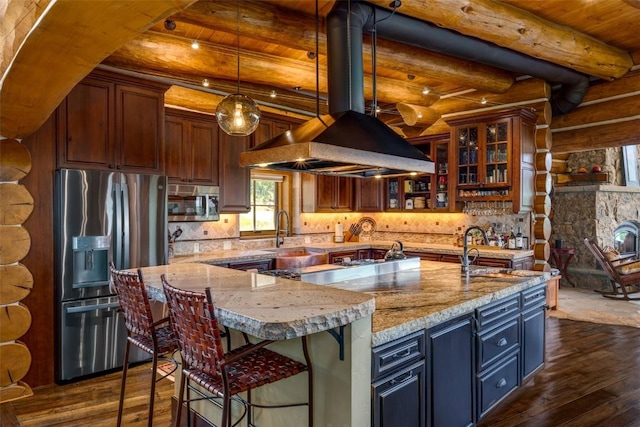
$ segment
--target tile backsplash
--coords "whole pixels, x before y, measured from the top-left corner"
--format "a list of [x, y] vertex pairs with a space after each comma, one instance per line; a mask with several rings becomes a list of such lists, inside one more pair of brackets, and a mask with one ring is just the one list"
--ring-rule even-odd
[[[530, 215], [475, 216], [461, 213], [364, 213], [351, 212], [347, 213], [301, 213], [298, 218], [292, 218], [292, 237], [286, 239], [286, 245], [303, 245], [307, 243], [333, 242], [335, 225], [340, 222], [345, 230], [365, 217], [371, 218], [375, 224], [375, 231], [371, 236], [371, 240], [400, 240], [414, 242], [450, 244], [454, 242], [454, 234], [461, 229], [473, 225], [488, 226], [494, 223], [502, 223], [507, 230], [513, 227], [521, 226], [525, 236], [530, 236]], [[240, 239], [238, 216], [231, 214], [223, 214], [218, 222], [195, 222], [169, 223], [169, 231], [173, 232], [178, 226], [183, 230], [182, 234], [173, 245], [175, 255], [191, 254], [197, 250], [201, 252], [220, 250], [229, 250], [266, 249], [275, 247], [275, 241], [273, 237], [265, 239]]]

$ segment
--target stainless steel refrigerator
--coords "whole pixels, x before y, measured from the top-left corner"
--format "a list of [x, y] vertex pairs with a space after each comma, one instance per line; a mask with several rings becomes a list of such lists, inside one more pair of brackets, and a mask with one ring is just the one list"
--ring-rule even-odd
[[[109, 285], [108, 264], [112, 259], [118, 269], [124, 269], [165, 264], [167, 251], [167, 197], [165, 176], [82, 170], [60, 169], [55, 174], [55, 224], [56, 330], [56, 381], [64, 382], [122, 367], [126, 340], [126, 331], [123, 318], [118, 309], [117, 297]], [[131, 362], [140, 361], [150, 357], [147, 353], [132, 348]]]

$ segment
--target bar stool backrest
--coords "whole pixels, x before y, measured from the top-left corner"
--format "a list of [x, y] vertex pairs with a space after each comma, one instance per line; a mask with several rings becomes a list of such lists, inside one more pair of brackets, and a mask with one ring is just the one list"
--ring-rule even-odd
[[116, 270], [114, 264], [110, 263], [110, 271], [113, 286], [118, 296], [119, 304], [122, 310], [126, 328], [133, 335], [139, 335], [151, 337], [154, 328], [153, 323], [153, 317], [144, 283], [139, 273]]
[[180, 343], [181, 355], [184, 363], [192, 368], [203, 372], [215, 378], [221, 378], [219, 368], [224, 356], [220, 330], [214, 312], [214, 305], [209, 287], [204, 294], [176, 288], [169, 284], [163, 277], [163, 287], [169, 308], [172, 325]]

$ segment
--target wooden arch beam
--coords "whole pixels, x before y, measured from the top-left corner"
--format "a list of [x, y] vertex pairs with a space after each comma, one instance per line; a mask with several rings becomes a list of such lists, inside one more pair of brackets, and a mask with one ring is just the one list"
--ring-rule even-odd
[[[147, 29], [157, 21], [178, 12], [191, 4], [194, 0], [118, 1], [34, 1], [10, 1], [8, 11], [25, 19], [3, 19], [1, 24], [3, 61], [0, 85], [0, 135], [10, 138], [22, 138], [34, 132], [49, 116], [73, 87], [111, 53]], [[35, 14], [33, 11], [35, 5], [40, 7]]]

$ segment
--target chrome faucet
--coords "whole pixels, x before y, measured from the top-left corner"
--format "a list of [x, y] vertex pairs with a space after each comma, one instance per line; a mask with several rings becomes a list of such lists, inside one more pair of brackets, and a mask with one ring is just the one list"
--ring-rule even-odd
[[281, 210], [276, 213], [276, 248], [279, 248], [282, 243], [285, 243], [283, 238], [281, 242], [280, 236], [281, 232], [280, 226], [281, 220], [281, 216], [284, 215], [286, 220], [286, 237], [290, 237], [290, 219], [288, 214], [285, 210]]
[[489, 240], [485, 231], [481, 228], [477, 226], [470, 226], [464, 233], [463, 240], [464, 244], [463, 249], [463, 254], [460, 258], [461, 262], [461, 269], [462, 273], [469, 273], [469, 250], [467, 240], [468, 235], [472, 230], [476, 230], [480, 231], [483, 237], [485, 245], [489, 245]]

